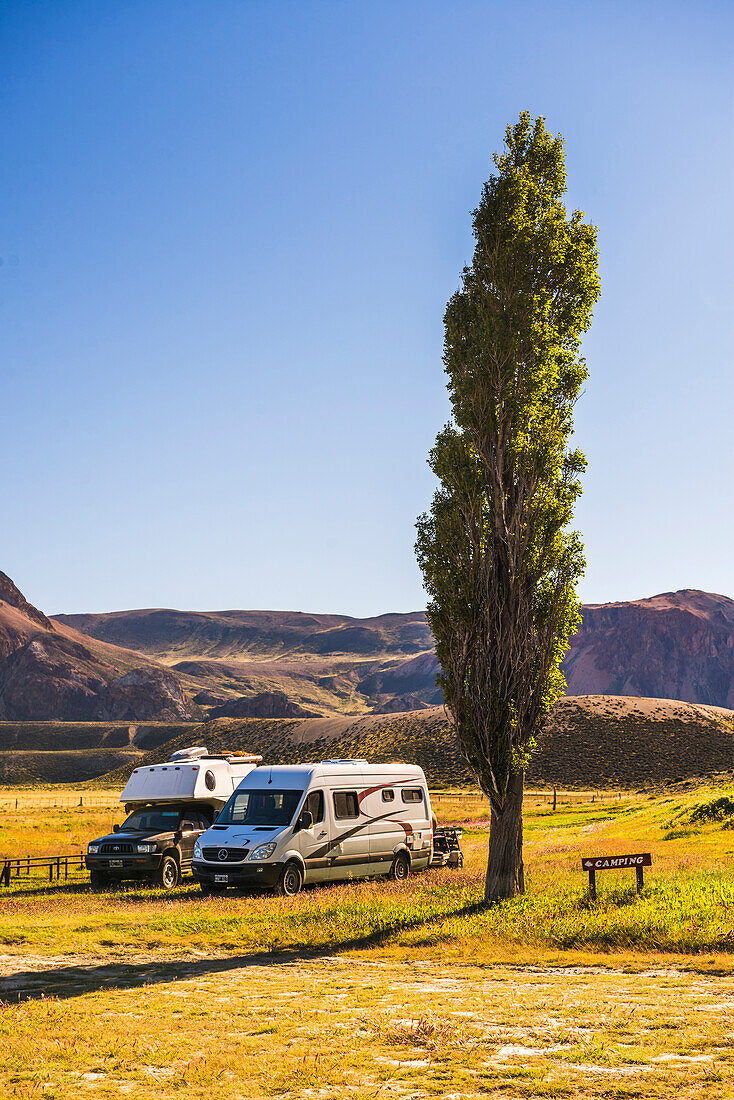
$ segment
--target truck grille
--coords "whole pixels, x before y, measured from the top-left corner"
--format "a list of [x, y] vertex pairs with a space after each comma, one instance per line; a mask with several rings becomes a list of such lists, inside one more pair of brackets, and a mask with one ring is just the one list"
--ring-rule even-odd
[[[235, 862], [239, 862], [243, 860], [247, 857], [249, 849], [245, 848], [230, 848], [204, 847], [202, 850], [204, 859], [208, 861], [218, 863]], [[226, 858], [220, 858], [220, 852], [226, 852]]]
[[117, 844], [109, 843], [101, 844], [100, 853], [116, 856], [123, 853], [133, 853], [133, 845], [130, 843], [121, 843]]

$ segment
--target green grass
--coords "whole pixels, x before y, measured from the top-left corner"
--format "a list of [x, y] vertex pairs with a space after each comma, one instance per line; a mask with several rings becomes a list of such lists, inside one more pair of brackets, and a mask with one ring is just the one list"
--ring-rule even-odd
[[[464, 821], [465, 868], [460, 872], [439, 869], [399, 885], [382, 880], [316, 887], [291, 900], [229, 893], [223, 898], [204, 899], [191, 881], [169, 895], [142, 884], [129, 884], [108, 893], [91, 893], [83, 880], [59, 886], [21, 878], [0, 894], [0, 945], [13, 952], [27, 950], [50, 955], [74, 951], [198, 950], [306, 953], [381, 949], [394, 954], [442, 950], [454, 956], [498, 960], [544, 952], [659, 952], [677, 954], [730, 953], [734, 936], [734, 877], [730, 867], [734, 838], [717, 819], [698, 826], [694, 834], [668, 826], [729, 795], [711, 791], [674, 798], [607, 794], [605, 803], [590, 793], [576, 792], [553, 810], [546, 794], [529, 795], [525, 821], [526, 895], [487, 909], [481, 904], [488, 825], [488, 802], [465, 792], [444, 792], [434, 800], [443, 821]], [[73, 851], [120, 819], [111, 800], [103, 807], [44, 807], [40, 791], [17, 814], [12, 807], [0, 810], [0, 836], [5, 853]], [[647, 850], [653, 852], [653, 867], [646, 872], [646, 891], [638, 897], [631, 870], [597, 874], [598, 901], [590, 903], [581, 856]]]

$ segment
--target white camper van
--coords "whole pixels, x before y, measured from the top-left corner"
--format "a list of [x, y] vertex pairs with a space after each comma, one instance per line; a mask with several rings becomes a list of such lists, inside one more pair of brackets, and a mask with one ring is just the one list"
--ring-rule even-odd
[[210, 825], [238, 785], [260, 763], [261, 757], [252, 755], [211, 756], [204, 746], [176, 751], [168, 762], [135, 768], [120, 797], [128, 816], [122, 826], [115, 826], [114, 832], [89, 843], [85, 861], [93, 887], [101, 887], [123, 879], [148, 879], [169, 890], [178, 885], [182, 872], [189, 870], [196, 840]]
[[259, 768], [245, 777], [214, 823], [195, 843], [192, 870], [204, 893], [220, 892], [231, 886], [271, 889], [289, 895], [296, 894], [304, 883], [331, 882], [383, 874], [402, 880], [412, 871], [426, 870], [431, 860], [432, 815], [426, 779], [421, 767], [405, 764], [370, 764], [365, 760], [328, 760], [320, 763]]

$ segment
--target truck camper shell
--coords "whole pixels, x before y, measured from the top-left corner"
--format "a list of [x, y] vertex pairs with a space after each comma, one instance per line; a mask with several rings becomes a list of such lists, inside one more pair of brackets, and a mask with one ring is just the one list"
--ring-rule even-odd
[[120, 802], [124, 804], [127, 811], [146, 804], [155, 804], [191, 802], [209, 805], [217, 810], [222, 808], [240, 783], [262, 760], [262, 756], [250, 754], [212, 755], [204, 746], [175, 751], [167, 762], [135, 768], [120, 796]]

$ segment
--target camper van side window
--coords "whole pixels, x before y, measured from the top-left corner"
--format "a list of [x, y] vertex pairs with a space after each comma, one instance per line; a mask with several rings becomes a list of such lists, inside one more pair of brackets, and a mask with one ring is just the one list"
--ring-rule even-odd
[[390, 802], [394, 801], [395, 797], [394, 790], [390, 789], [383, 789], [382, 794], [382, 802]]
[[335, 817], [338, 819], [359, 818], [360, 814], [357, 793], [356, 791], [340, 791], [333, 794]]
[[302, 810], [308, 810], [312, 815], [314, 825], [323, 821], [324, 817], [324, 797], [322, 791], [313, 791], [308, 795]]
[[408, 788], [401, 791], [403, 803], [417, 803], [423, 801], [423, 793], [421, 788]]

